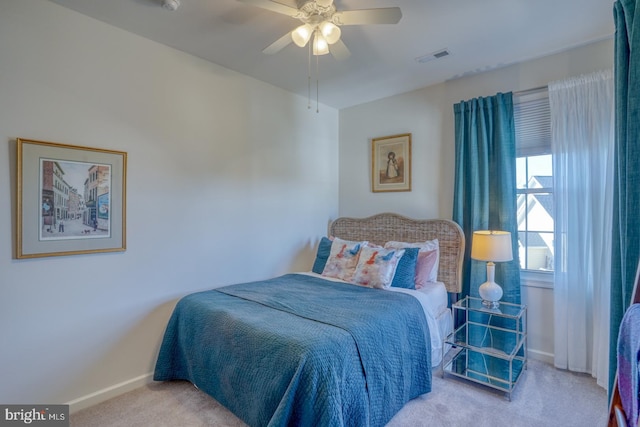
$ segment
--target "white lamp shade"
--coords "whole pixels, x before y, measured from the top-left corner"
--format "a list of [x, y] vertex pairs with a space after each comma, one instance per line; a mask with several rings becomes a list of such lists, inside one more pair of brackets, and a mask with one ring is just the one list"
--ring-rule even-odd
[[329, 53], [329, 49], [328, 44], [326, 40], [318, 30], [315, 33], [313, 44], [313, 55], [319, 56], [324, 55]]
[[483, 261], [502, 262], [511, 261], [513, 258], [511, 238], [511, 233], [506, 231], [484, 230], [473, 232], [471, 256], [472, 259]]
[[329, 45], [331, 45], [335, 43], [339, 40], [341, 35], [341, 31], [339, 27], [332, 23], [328, 21], [324, 21], [319, 27], [322, 34], [326, 40]]
[[313, 34], [313, 30], [312, 26], [308, 24], [303, 25], [298, 27], [292, 31], [291, 36], [293, 41], [296, 45], [300, 47], [304, 47], [308, 42]]

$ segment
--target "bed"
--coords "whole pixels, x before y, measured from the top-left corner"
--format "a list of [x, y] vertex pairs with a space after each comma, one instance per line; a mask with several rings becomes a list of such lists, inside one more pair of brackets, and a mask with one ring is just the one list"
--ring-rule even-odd
[[311, 272], [293, 273], [263, 281], [226, 286], [185, 296], [178, 303], [169, 321], [156, 363], [154, 381], [187, 380], [211, 396], [251, 426], [317, 425], [330, 426], [383, 426], [410, 400], [431, 390], [432, 367], [440, 361], [443, 335], [451, 329], [451, 314], [446, 302], [448, 294], [460, 292], [464, 236], [459, 226], [448, 220], [415, 220], [387, 212], [366, 218], [338, 218], [329, 225], [328, 234], [336, 241], [367, 242], [367, 247], [383, 246], [389, 242], [421, 242], [437, 240], [439, 247], [438, 278], [418, 291], [409, 289], [378, 289], [355, 285], [340, 279]]

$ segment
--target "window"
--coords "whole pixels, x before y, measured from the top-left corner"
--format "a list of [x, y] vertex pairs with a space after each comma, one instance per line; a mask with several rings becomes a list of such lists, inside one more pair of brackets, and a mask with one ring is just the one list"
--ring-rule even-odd
[[518, 243], [519, 256], [522, 270], [545, 272], [552, 272], [554, 267], [553, 166], [550, 139], [550, 116], [547, 89], [514, 96], [514, 110], [516, 137], [516, 160]]
[[518, 157], [516, 165], [517, 175], [517, 210], [519, 245], [519, 253], [522, 270], [553, 271], [553, 233], [554, 229], [553, 208], [552, 157], [549, 153], [545, 155]]

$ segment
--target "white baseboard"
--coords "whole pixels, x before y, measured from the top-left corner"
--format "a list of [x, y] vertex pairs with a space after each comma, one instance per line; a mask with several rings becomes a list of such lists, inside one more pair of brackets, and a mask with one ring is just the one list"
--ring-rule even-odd
[[152, 382], [153, 373], [148, 373], [97, 391], [73, 400], [67, 403], [70, 407], [70, 414], [105, 401], [148, 384]]
[[529, 358], [535, 360], [541, 361], [552, 365], [554, 364], [554, 354], [544, 352], [533, 349], [528, 349], [527, 353]]

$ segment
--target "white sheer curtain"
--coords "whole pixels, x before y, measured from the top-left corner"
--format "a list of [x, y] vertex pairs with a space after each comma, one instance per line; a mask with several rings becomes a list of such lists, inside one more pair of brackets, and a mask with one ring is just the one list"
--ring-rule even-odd
[[610, 288], [614, 137], [614, 92], [612, 71], [605, 71], [551, 83], [549, 87], [554, 174], [555, 262], [554, 306], [555, 322], [555, 367], [591, 374], [603, 388], [608, 386], [609, 314]]

